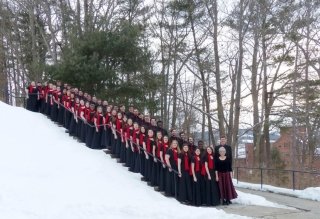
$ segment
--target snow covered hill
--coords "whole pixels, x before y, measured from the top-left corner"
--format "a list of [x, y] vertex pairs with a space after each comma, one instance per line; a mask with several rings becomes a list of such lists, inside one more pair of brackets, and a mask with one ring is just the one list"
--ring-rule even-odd
[[21, 108], [12, 107], [0, 102], [0, 174], [0, 219], [82, 219], [131, 218], [191, 218], [215, 218], [220, 217], [227, 218], [241, 218], [240, 216], [227, 214], [222, 210], [218, 210], [214, 208], [200, 208], [182, 205], [174, 199], [165, 197], [140, 181], [139, 175], [131, 173], [101, 151], [94, 151], [77, 142], [64, 133], [64, 129], [58, 127], [41, 114], [29, 112]]

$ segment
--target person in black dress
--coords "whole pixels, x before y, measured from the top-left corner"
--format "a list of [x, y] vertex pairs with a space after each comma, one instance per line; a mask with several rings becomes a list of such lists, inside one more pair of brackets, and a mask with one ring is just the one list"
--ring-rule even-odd
[[220, 204], [220, 200], [219, 189], [217, 183], [215, 179], [214, 158], [213, 150], [211, 147], [207, 147], [206, 153], [205, 154], [203, 158], [203, 161], [205, 169], [206, 174], [205, 177], [206, 189], [205, 194], [203, 194], [206, 199], [206, 205], [211, 206], [215, 206]]
[[160, 162], [158, 161], [162, 160], [160, 158], [160, 151], [162, 150], [163, 142], [162, 133], [163, 132], [159, 131], [157, 132], [156, 133], [156, 141], [152, 151], [154, 158], [152, 176], [151, 185], [153, 186], [157, 186], [156, 190], [159, 190], [159, 182], [161, 166], [162, 166]]
[[124, 150], [125, 156], [125, 165], [126, 167], [130, 167], [132, 162], [133, 153], [132, 148], [132, 138], [134, 129], [132, 119], [130, 118], [128, 118], [125, 130], [125, 146]]
[[145, 174], [145, 154], [143, 148], [146, 143], [146, 130], [144, 126], [142, 126], [140, 127], [139, 142], [139, 148], [140, 164], [140, 172], [142, 176], [141, 180], [144, 181], [146, 181]]
[[141, 166], [140, 165], [140, 161], [139, 150], [140, 152], [139, 144], [139, 140], [140, 130], [139, 126], [137, 122], [134, 122], [133, 126], [134, 128], [131, 141], [131, 147], [133, 154], [133, 158], [130, 166], [130, 170], [131, 170], [136, 173], [139, 173], [140, 171]]
[[152, 152], [153, 147], [155, 147], [154, 133], [152, 129], [149, 129], [148, 132], [146, 139], [143, 146], [145, 157], [145, 180], [149, 182], [151, 182], [152, 174], [152, 170], [154, 159], [153, 161]]
[[201, 185], [203, 185], [203, 177], [201, 174], [202, 165], [201, 160], [200, 153], [201, 153], [199, 148], [196, 148], [193, 155], [191, 160], [192, 180], [192, 195], [193, 193], [192, 201], [192, 205], [196, 206], [200, 206], [202, 203], [202, 201], [201, 194], [205, 192], [202, 192], [203, 189]]
[[224, 147], [220, 147], [219, 150], [219, 156], [215, 162], [215, 171], [216, 181], [217, 181], [219, 185], [220, 195], [221, 200], [223, 203], [223, 205], [227, 205], [231, 204], [231, 200], [237, 198], [237, 194], [234, 187], [232, 180], [232, 172], [231, 159], [226, 156], [226, 150]]
[[92, 143], [93, 135], [95, 131], [94, 120], [94, 118], [96, 114], [95, 106], [94, 104], [90, 104], [90, 112], [88, 117], [86, 118], [87, 122], [86, 142], [86, 146], [90, 148], [92, 147]]
[[192, 191], [190, 178], [191, 162], [191, 157], [189, 153], [189, 148], [187, 143], [184, 143], [182, 149], [182, 150], [178, 157], [178, 162], [179, 182], [179, 191], [178, 200], [183, 203], [190, 203], [192, 200]]
[[179, 151], [178, 142], [177, 140], [173, 140], [171, 143], [170, 147], [166, 152], [165, 158], [167, 166], [168, 166], [167, 171], [166, 181], [165, 190], [165, 195], [168, 196], [173, 196], [177, 197], [178, 192], [177, 177], [176, 173], [173, 172], [173, 170], [177, 171], [178, 161], [178, 157]]
[[161, 148], [160, 149], [160, 155], [161, 165], [159, 179], [159, 189], [160, 191], [164, 191], [165, 189], [166, 177], [167, 173], [167, 169], [165, 158], [166, 153], [169, 147], [169, 140], [168, 136], [165, 135], [163, 138], [163, 143]]

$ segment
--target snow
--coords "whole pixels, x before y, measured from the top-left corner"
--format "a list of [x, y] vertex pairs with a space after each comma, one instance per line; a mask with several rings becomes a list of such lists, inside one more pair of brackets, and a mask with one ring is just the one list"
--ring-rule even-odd
[[[0, 184], [0, 218], [21, 219], [71, 219], [140, 218], [191, 218], [203, 218], [222, 217], [226, 219], [239, 218], [247, 218], [239, 215], [228, 214], [221, 210], [214, 208], [185, 206], [181, 204], [174, 199], [165, 197], [140, 181], [140, 176], [128, 171], [101, 151], [92, 150], [74, 140], [64, 133], [64, 129], [58, 127], [41, 114], [29, 112], [22, 108], [12, 107], [0, 102], [0, 119], [2, 126], [0, 126], [0, 171], [1, 175]], [[242, 205], [256, 205], [281, 208], [287, 207], [267, 201], [262, 197], [237, 191], [239, 197], [232, 202]]]
[[236, 215], [229, 214], [215, 208], [184, 206], [172, 198], [167, 198], [141, 182], [138, 174], [131, 173], [101, 151], [94, 151], [77, 142], [64, 133], [64, 129], [58, 127], [52, 123], [44, 116], [40, 114], [29, 112], [21, 108], [12, 107], [0, 102], [0, 120], [2, 125], [0, 129], [0, 171], [1, 175], [0, 186], [0, 218], [11, 219], [72, 219], [139, 218], [187, 218], [191, 216], [195, 218], [203, 218], [222, 217], [227, 219], [238, 218], [247, 218]]
[[235, 187], [242, 188], [250, 189], [253, 190], [257, 190], [266, 191], [279, 194], [287, 195], [299, 198], [307, 199], [315, 201], [320, 201], [320, 187], [310, 187], [303, 190], [295, 190], [283, 188], [267, 185], [263, 185], [263, 186], [262, 190], [260, 184], [255, 184], [243, 182], [238, 182], [237, 184], [235, 179], [233, 182], [234, 182]]

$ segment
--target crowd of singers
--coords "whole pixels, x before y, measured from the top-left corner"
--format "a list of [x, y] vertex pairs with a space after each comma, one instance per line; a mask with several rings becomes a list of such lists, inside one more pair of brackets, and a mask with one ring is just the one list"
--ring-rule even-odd
[[107, 150], [131, 171], [142, 175], [141, 180], [146, 181], [158, 191], [162, 192], [167, 196], [173, 196], [183, 203], [198, 206], [204, 205], [208, 206], [225, 205], [231, 204], [231, 200], [237, 197], [232, 181], [232, 152], [231, 147], [227, 145], [225, 137], [221, 136], [219, 146], [204, 148], [203, 140], [198, 141], [197, 147], [191, 137], [187, 139], [183, 132], [178, 134], [176, 129], [171, 129], [170, 134], [162, 127], [162, 122], [141, 113], [131, 105], [126, 113], [124, 104], [117, 106], [101, 100], [67, 84], [61, 84], [61, 82], [44, 84], [32, 82], [27, 89], [28, 97], [27, 106], [28, 110], [45, 114], [53, 121], [66, 128], [67, 133], [85, 144], [92, 149], [103, 149]]

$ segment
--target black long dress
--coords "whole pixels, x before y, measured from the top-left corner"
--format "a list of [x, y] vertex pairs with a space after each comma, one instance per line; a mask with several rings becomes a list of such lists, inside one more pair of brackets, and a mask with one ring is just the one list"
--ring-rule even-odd
[[190, 164], [191, 158], [189, 154], [185, 152], [183, 152], [179, 154], [179, 160], [181, 160], [181, 177], [179, 177], [179, 193], [178, 200], [182, 202], [191, 202], [192, 200], [192, 190], [190, 178], [190, 172], [191, 168]]
[[130, 170], [131, 170], [136, 173], [139, 173], [140, 171], [141, 166], [140, 163], [139, 149], [139, 145], [137, 145], [137, 140], [139, 136], [140, 130], [141, 129], [135, 129], [133, 132], [132, 142], [133, 146], [133, 150], [132, 156], [133, 156], [131, 161]]
[[202, 180], [203, 181], [204, 180], [202, 174], [201, 176], [201, 171], [202, 167], [201, 160], [200, 156], [196, 155], [194, 155], [191, 160], [191, 162], [194, 166], [194, 170], [197, 182], [196, 180], [195, 182], [192, 176], [192, 205], [196, 206], [200, 206], [202, 204], [201, 193], [201, 188], [202, 190], [201, 184], [203, 184]]
[[[172, 171], [169, 170], [169, 168], [167, 168], [167, 174], [166, 179], [165, 192], [166, 196], [177, 196], [178, 192], [177, 178], [177, 174]], [[169, 157], [169, 161], [172, 169], [176, 171], [177, 171], [178, 153], [177, 149], [173, 149], [171, 148], [167, 150], [166, 155], [170, 156]]]
[[220, 204], [220, 197], [218, 185], [216, 181], [214, 165], [214, 159], [213, 155], [206, 154], [203, 161], [205, 165], [207, 163], [211, 179], [210, 180], [207, 174], [205, 177], [206, 190], [205, 192], [206, 202], [205, 204], [209, 206], [215, 206]]

